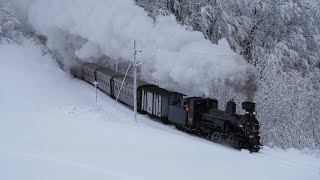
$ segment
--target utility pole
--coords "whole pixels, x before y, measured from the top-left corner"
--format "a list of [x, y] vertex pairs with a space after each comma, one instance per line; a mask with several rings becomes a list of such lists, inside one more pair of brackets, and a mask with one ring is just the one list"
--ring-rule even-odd
[[141, 66], [143, 64], [148, 61], [157, 54], [160, 50], [159, 48], [154, 54], [153, 54], [148, 58], [145, 60], [139, 63], [137, 63], [136, 56], [138, 52], [142, 52], [141, 50], [137, 50], [136, 47], [136, 42], [134, 39], [134, 45], [133, 50], [134, 60], [133, 64], [134, 72], [133, 77], [134, 75], [134, 118], [136, 123], [137, 121], [136, 117], [137, 115], [137, 68]]
[[134, 58], [134, 62], [133, 66], [134, 70], [134, 117], [136, 123], [137, 121], [136, 117], [137, 115], [137, 69], [136, 56], [137, 52], [136, 47], [136, 42], [134, 39], [134, 48], [133, 46], [134, 50], [133, 52]]
[[97, 92], [98, 88], [97, 90], [98, 86], [98, 82], [96, 81], [92, 84], [94, 84], [96, 91], [96, 104], [97, 106], [97, 102], [98, 98], [97, 100], [98, 96], [97, 98]]

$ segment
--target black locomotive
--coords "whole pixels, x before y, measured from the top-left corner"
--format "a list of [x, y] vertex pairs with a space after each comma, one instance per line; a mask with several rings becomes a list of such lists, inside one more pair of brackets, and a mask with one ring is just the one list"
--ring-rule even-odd
[[[259, 132], [259, 123], [255, 116], [255, 103], [247, 102], [242, 102], [242, 109], [245, 110], [245, 115], [240, 115], [236, 114], [236, 104], [232, 101], [227, 102], [225, 111], [218, 110], [218, 101], [213, 99], [208, 99], [197, 97], [184, 98], [184, 94], [169, 91], [152, 84], [138, 80], [137, 83], [137, 107], [139, 112], [147, 114], [158, 119], [167, 124], [169, 123], [175, 125], [178, 129], [207, 138], [215, 142], [228, 144], [240, 149], [244, 148], [252, 152], [258, 152], [261, 147]], [[133, 107], [133, 78], [127, 76], [121, 88], [124, 75], [109, 68], [92, 63], [81, 62], [70, 69], [71, 74], [76, 77], [84, 80], [92, 84], [98, 81], [98, 87], [107, 94], [115, 98], [119, 95], [118, 99], [129, 106]]]

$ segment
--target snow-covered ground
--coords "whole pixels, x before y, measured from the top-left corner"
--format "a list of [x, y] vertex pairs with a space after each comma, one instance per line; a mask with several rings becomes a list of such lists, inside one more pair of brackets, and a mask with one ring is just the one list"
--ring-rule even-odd
[[40, 49], [27, 40], [23, 46], [11, 45], [4, 45], [0, 47], [0, 180], [59, 180], [63, 179], [74, 180], [90, 179], [99, 180], [139, 179], [144, 180], [182, 179], [186, 180], [207, 179], [233, 179], [254, 180], [259, 179], [320, 180], [320, 159], [302, 153], [298, 151], [285, 151], [266, 148], [255, 154], [251, 154], [247, 151], [239, 151], [192, 136], [151, 120], [143, 115], [139, 115], [137, 124], [132, 119], [133, 114], [132, 110], [100, 92], [99, 91], [98, 106], [95, 101], [95, 90], [91, 85], [80, 80], [73, 78], [61, 71], [50, 57], [41, 55]]

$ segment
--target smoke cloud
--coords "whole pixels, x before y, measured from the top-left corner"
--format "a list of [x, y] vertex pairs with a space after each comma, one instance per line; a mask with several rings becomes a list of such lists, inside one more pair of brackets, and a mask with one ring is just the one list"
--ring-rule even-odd
[[141, 8], [137, 6], [133, 0], [12, 0], [12, 4], [18, 11], [19, 16], [24, 19], [38, 33], [44, 35], [48, 38], [47, 45], [53, 49], [62, 49], [65, 39], [65, 34], [79, 36], [87, 40], [75, 53], [78, 57], [83, 59], [103, 55], [116, 58], [121, 58], [132, 60], [132, 52], [133, 40], [137, 41], [138, 48], [144, 52], [138, 54], [138, 59], [141, 61], [154, 53], [158, 49], [162, 49], [153, 59], [150, 63], [142, 67], [142, 75], [149, 76], [158, 81], [166, 81], [174, 83], [184, 88], [186, 92], [192, 92], [193, 94], [208, 93], [211, 85], [215, 83], [224, 83], [227, 78], [231, 83], [233, 78], [247, 80], [247, 72], [252, 72], [250, 65], [239, 55], [231, 50], [226, 40], [222, 39], [217, 46], [204, 38], [201, 32], [189, 31], [177, 23], [174, 16], [159, 16], [154, 20]]

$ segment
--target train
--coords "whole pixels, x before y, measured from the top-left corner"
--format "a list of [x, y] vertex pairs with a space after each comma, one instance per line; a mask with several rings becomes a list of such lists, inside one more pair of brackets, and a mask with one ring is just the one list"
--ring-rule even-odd
[[[139, 113], [146, 114], [161, 121], [166, 124], [172, 124], [178, 129], [207, 139], [217, 143], [229, 145], [237, 149], [247, 149], [251, 152], [258, 152], [262, 147], [260, 140], [260, 124], [256, 117], [255, 107], [255, 103], [251, 102], [242, 102], [242, 108], [246, 112], [243, 114], [236, 114], [237, 108], [235, 101], [227, 102], [225, 110], [218, 110], [218, 100], [200, 97], [188, 97], [181, 93], [167, 90], [158, 86], [141, 80], [137, 80], [137, 110]], [[96, 84], [99, 89], [112, 97], [133, 108], [134, 104], [134, 79], [128, 76], [124, 79], [125, 75], [112, 69], [94, 63], [84, 62], [81, 61], [70, 68], [71, 75], [82, 80], [86, 81], [91, 84]]]

